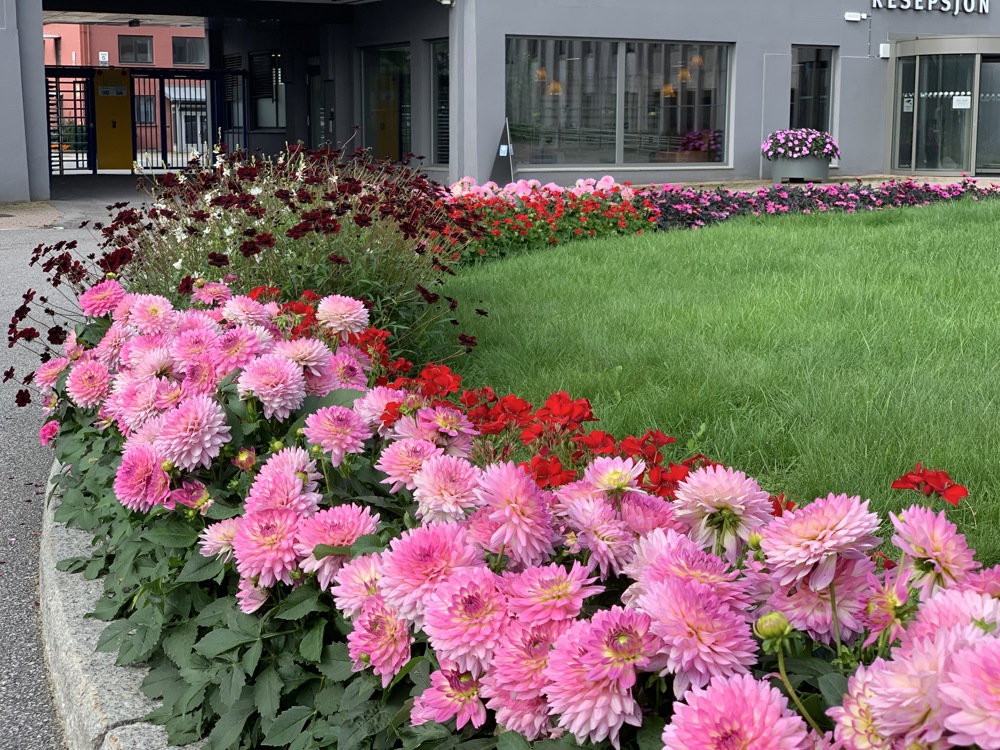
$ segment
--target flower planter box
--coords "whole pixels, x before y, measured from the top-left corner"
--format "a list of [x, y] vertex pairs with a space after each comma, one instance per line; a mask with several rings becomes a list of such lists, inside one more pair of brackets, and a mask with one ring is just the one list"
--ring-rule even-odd
[[809, 156], [792, 159], [777, 157], [772, 160], [772, 182], [779, 183], [786, 181], [793, 182], [826, 182], [829, 177], [829, 159]]

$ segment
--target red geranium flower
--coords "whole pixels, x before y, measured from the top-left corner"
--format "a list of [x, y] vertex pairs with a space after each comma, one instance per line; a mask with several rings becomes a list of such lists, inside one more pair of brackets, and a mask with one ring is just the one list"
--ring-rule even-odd
[[936, 495], [952, 505], [958, 505], [959, 501], [969, 495], [966, 487], [953, 482], [946, 472], [935, 469], [925, 469], [918, 462], [914, 470], [906, 473], [890, 485], [894, 489], [909, 489], [921, 492], [926, 496]]

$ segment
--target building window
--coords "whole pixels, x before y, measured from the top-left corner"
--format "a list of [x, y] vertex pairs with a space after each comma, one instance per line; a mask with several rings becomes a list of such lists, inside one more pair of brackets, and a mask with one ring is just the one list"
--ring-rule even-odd
[[155, 124], [156, 120], [156, 97], [151, 95], [140, 95], [135, 97], [135, 118], [136, 124], [142, 125]]
[[172, 37], [172, 52], [174, 65], [205, 65], [207, 57], [206, 52], [205, 37]]
[[249, 94], [251, 102], [251, 112], [253, 119], [253, 129], [276, 129], [285, 127], [285, 85], [283, 79], [280, 53], [275, 51], [253, 53], [249, 54]]
[[122, 35], [118, 37], [119, 55], [119, 63], [146, 63], [151, 64], [153, 61], [153, 50], [152, 37], [148, 36], [134, 36]]
[[634, 42], [603, 40], [507, 38], [506, 105], [515, 157], [520, 163], [598, 165], [603, 164], [672, 163], [697, 161], [724, 162], [728, 118], [730, 45], [677, 42]]
[[792, 46], [792, 67], [790, 109], [790, 128], [808, 128], [824, 131], [831, 131], [832, 123], [831, 95], [833, 86], [833, 73], [834, 47]]
[[372, 149], [374, 157], [398, 161], [411, 152], [411, 130], [410, 52], [408, 47], [395, 47], [363, 51], [364, 129], [364, 142], [366, 147]]
[[447, 40], [432, 43], [433, 72], [432, 91], [433, 101], [432, 146], [433, 160], [435, 164], [444, 165], [449, 164], [450, 124], [449, 72], [449, 44]]

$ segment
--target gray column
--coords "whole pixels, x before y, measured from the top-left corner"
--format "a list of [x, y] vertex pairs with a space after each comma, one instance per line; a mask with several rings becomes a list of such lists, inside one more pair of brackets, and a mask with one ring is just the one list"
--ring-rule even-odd
[[0, 152], [3, 156], [3, 167], [0, 171], [0, 202], [24, 201], [30, 199], [30, 185], [27, 148], [25, 140], [25, 124], [24, 99], [17, 18], [17, 0], [0, 0], [0, 69], [3, 73], [0, 77], [0, 123]]
[[49, 145], [44, 67], [43, 17], [41, 0], [15, 0], [19, 38], [20, 60], [24, 108], [24, 125], [30, 195], [32, 200], [45, 200], [49, 198]]

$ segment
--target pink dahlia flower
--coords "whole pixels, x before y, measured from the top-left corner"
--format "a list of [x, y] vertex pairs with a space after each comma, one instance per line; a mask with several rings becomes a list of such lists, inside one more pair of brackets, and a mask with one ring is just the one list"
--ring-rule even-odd
[[1000, 600], [974, 591], [954, 589], [944, 589], [938, 591], [928, 599], [922, 602], [914, 617], [906, 626], [901, 635], [899, 647], [893, 652], [896, 657], [905, 656], [918, 640], [936, 638], [939, 632], [958, 626], [978, 625], [985, 628], [1000, 632]]
[[416, 517], [426, 523], [443, 523], [464, 520], [468, 511], [476, 507], [478, 503], [476, 492], [481, 471], [467, 460], [451, 456], [444, 455], [429, 457], [413, 477], [414, 488], [414, 498], [417, 503]]
[[877, 659], [868, 667], [862, 666], [848, 679], [848, 689], [843, 698], [842, 705], [831, 708], [826, 712], [834, 722], [834, 738], [846, 750], [891, 750], [892, 744], [888, 738], [882, 735], [875, 726], [869, 701], [872, 695], [872, 678], [876, 672], [884, 668], [885, 662], [881, 659]]
[[838, 558], [856, 559], [877, 546], [881, 540], [873, 535], [879, 525], [878, 515], [868, 511], [869, 500], [832, 494], [772, 520], [764, 530], [761, 545], [774, 578], [781, 585], [788, 586], [803, 580], [811, 589], [818, 590], [828, 587], [834, 576]]
[[230, 439], [230, 431], [223, 408], [210, 396], [194, 396], [183, 401], [176, 407], [163, 415], [163, 421], [155, 444], [165, 459], [171, 461], [181, 469], [189, 471], [198, 467], [211, 468], [212, 460], [218, 456], [222, 448]]
[[109, 328], [93, 351], [94, 358], [100, 361], [111, 370], [119, 369], [120, 364], [120, 355], [128, 340], [134, 335], [132, 331], [120, 323], [115, 323]]
[[743, 615], [721, 601], [708, 585], [672, 576], [664, 581], [651, 583], [636, 602], [636, 608], [648, 614], [652, 620], [651, 631], [663, 640], [658, 663], [663, 665], [660, 674], [674, 673], [674, 692], [678, 698], [692, 685], [703, 688], [711, 679], [744, 673], [757, 661], [757, 646], [751, 635], [751, 629]]
[[338, 351], [329, 361], [328, 366], [329, 374], [332, 380], [331, 387], [359, 390], [366, 390], [368, 381], [362, 363], [349, 353]]
[[305, 380], [301, 367], [284, 357], [274, 354], [266, 354], [247, 364], [237, 380], [237, 390], [241, 397], [253, 394], [262, 404], [265, 418], [275, 417], [279, 420], [286, 420], [292, 412], [301, 406], [305, 398]]
[[592, 618], [583, 660], [589, 667], [588, 678], [596, 682], [609, 681], [623, 688], [630, 689], [636, 684], [636, 671], [644, 671], [651, 658], [662, 646], [660, 639], [651, 632], [651, 619], [646, 613], [613, 605], [610, 609], [597, 611]]
[[283, 449], [269, 458], [255, 479], [244, 503], [245, 512], [250, 513], [269, 508], [289, 508], [304, 517], [313, 515], [318, 511], [322, 495], [317, 492], [315, 462], [310, 460], [305, 450], [294, 446]]
[[80, 360], [73, 365], [67, 378], [66, 385], [67, 394], [74, 404], [82, 408], [92, 408], [98, 406], [103, 401], [110, 391], [110, 374], [106, 366], [95, 360]]
[[462, 411], [450, 406], [436, 406], [420, 408], [415, 415], [418, 429], [423, 433], [437, 434], [443, 438], [448, 436], [457, 437], [462, 434], [470, 436], [479, 434], [477, 430]]
[[509, 556], [512, 566], [519, 569], [544, 563], [553, 553], [556, 536], [553, 527], [553, 519], [545, 496], [525, 470], [511, 462], [490, 465], [481, 473], [476, 494], [481, 504], [489, 510], [489, 520], [498, 524], [490, 541], [489, 549], [493, 551], [502, 550]]
[[424, 612], [434, 592], [447, 582], [456, 569], [485, 565], [481, 555], [468, 540], [465, 529], [457, 524], [440, 524], [407, 530], [398, 538], [391, 541], [389, 550], [382, 554], [381, 577], [378, 582], [379, 591], [390, 605], [397, 609], [402, 617], [415, 624], [418, 629], [422, 628]]
[[491, 675], [485, 675], [481, 681], [481, 693], [489, 698], [485, 706], [495, 712], [495, 718], [498, 725], [510, 731], [518, 732], [530, 741], [546, 738], [556, 738], [561, 732], [556, 730], [549, 715], [548, 704], [544, 698], [522, 699], [515, 699], [508, 693], [488, 694], [486, 689]]
[[382, 556], [376, 553], [360, 556], [346, 563], [334, 577], [335, 583], [330, 590], [337, 608], [349, 621], [355, 618], [361, 613], [365, 603], [372, 597], [379, 596], [377, 584], [380, 574]]
[[948, 520], [944, 510], [937, 514], [921, 506], [912, 506], [898, 515], [890, 513], [890, 519], [896, 531], [891, 540], [906, 556], [903, 565], [913, 570], [912, 583], [920, 589], [922, 599], [927, 599], [937, 589], [963, 582], [973, 570], [981, 566], [975, 561], [963, 535], [958, 533], [957, 526]]
[[379, 515], [372, 515], [369, 508], [351, 504], [346, 504], [323, 510], [300, 521], [296, 535], [295, 549], [299, 556], [299, 567], [307, 573], [316, 573], [318, 582], [322, 591], [329, 588], [335, 575], [350, 558], [350, 553], [328, 555], [319, 560], [315, 555], [316, 545], [327, 545], [333, 547], [350, 547], [360, 536], [376, 533]]
[[246, 296], [235, 296], [226, 301], [222, 308], [222, 314], [227, 321], [237, 325], [266, 325], [271, 322], [272, 316], [265, 306]]
[[328, 366], [331, 353], [330, 349], [322, 342], [316, 339], [303, 338], [286, 341], [280, 341], [275, 344], [270, 353], [284, 357], [298, 364], [306, 374], [319, 375]]
[[885, 570], [880, 577], [871, 572], [868, 576], [868, 587], [870, 591], [870, 597], [864, 610], [861, 614], [861, 622], [869, 634], [863, 643], [865, 647], [872, 645], [880, 638], [884, 638], [884, 643], [891, 646], [903, 633], [904, 623], [901, 616], [909, 600], [909, 571], [898, 566], [892, 570]]
[[250, 580], [245, 578], [241, 578], [238, 585], [238, 591], [236, 597], [238, 601], [241, 611], [247, 614], [252, 614], [261, 608], [266, 602], [270, 595], [270, 590], [266, 587], [256, 585]]
[[119, 422], [124, 424], [127, 429], [122, 431], [135, 431], [148, 421], [162, 412], [158, 405], [161, 389], [161, 380], [157, 378], [153, 378], [142, 381], [125, 383], [117, 395], [117, 407], [115, 411]]
[[214, 395], [222, 378], [218, 360], [214, 353], [207, 352], [195, 356], [186, 366], [183, 380], [181, 384], [181, 392], [183, 396], [208, 395]]
[[341, 295], [332, 295], [322, 299], [317, 306], [316, 313], [317, 320], [334, 335], [346, 339], [348, 333], [361, 333], [369, 326], [369, 314], [363, 303], [359, 300]]
[[131, 302], [128, 322], [142, 334], [147, 335], [153, 335], [166, 332], [172, 326], [174, 317], [174, 309], [169, 300], [162, 296], [141, 294], [135, 296]]
[[467, 567], [455, 570], [436, 590], [425, 606], [423, 630], [427, 633], [431, 645], [440, 658], [455, 662], [459, 669], [482, 676], [491, 661], [493, 653], [508, 622], [505, 597], [499, 590], [499, 578], [486, 567]]
[[407, 399], [407, 393], [402, 390], [389, 388], [384, 386], [376, 386], [354, 402], [353, 407], [355, 411], [366, 423], [371, 429], [377, 429], [383, 437], [388, 434], [388, 430], [383, 425], [381, 418], [389, 403], [397, 403], [401, 404]]
[[640, 537], [656, 529], [672, 529], [679, 532], [686, 530], [687, 526], [677, 518], [674, 508], [674, 504], [654, 495], [636, 491], [631, 491], [624, 494], [621, 499], [621, 519], [629, 530], [635, 535]]
[[233, 541], [241, 523], [241, 517], [235, 517], [217, 522], [207, 527], [200, 535], [200, 553], [206, 557], [217, 557], [223, 564], [233, 559]]
[[171, 490], [168, 507], [172, 509], [177, 504], [196, 510], [204, 517], [214, 502], [204, 483], [197, 481], [182, 481], [182, 487]]
[[729, 750], [736, 747], [745, 750], [805, 750], [809, 732], [802, 718], [789, 709], [787, 700], [782, 693], [765, 682], [759, 681], [746, 673], [713, 680], [707, 689], [694, 688], [684, 696], [683, 702], [674, 703], [674, 714], [670, 724], [665, 727], [662, 736], [665, 750]]
[[619, 495], [627, 491], [637, 489], [640, 480], [646, 468], [644, 461], [635, 461], [631, 458], [617, 457], [598, 457], [585, 469], [582, 481], [596, 490]]
[[143, 513], [148, 513], [155, 505], [165, 503], [170, 493], [170, 476], [162, 469], [163, 457], [153, 446], [139, 444], [124, 451], [121, 463], [116, 472], [114, 484], [115, 495], [124, 507]]
[[508, 611], [527, 626], [542, 626], [549, 623], [575, 619], [580, 612], [585, 598], [604, 592], [604, 586], [591, 585], [597, 578], [588, 577], [588, 571], [578, 562], [574, 562], [570, 570], [556, 563], [541, 567], [529, 567], [521, 573], [505, 576], [504, 583], [508, 598]]
[[170, 355], [177, 364], [177, 370], [183, 372], [197, 356], [205, 354], [213, 354], [217, 348], [218, 334], [215, 330], [203, 328], [195, 328], [179, 333], [169, 347]]
[[390, 493], [398, 493], [404, 486], [408, 489], [415, 489], [414, 476], [422, 467], [425, 461], [432, 456], [443, 455], [443, 450], [429, 441], [416, 439], [404, 439], [392, 443], [384, 449], [375, 467], [388, 476], [380, 482], [384, 484], [391, 484]]
[[984, 750], [1000, 750], [1000, 638], [993, 637], [981, 640], [955, 655], [939, 687], [944, 716], [943, 722], [946, 729], [952, 733], [948, 740], [958, 746], [976, 746]]
[[474, 727], [481, 727], [487, 720], [487, 711], [480, 698], [480, 687], [478, 679], [470, 673], [442, 665], [442, 669], [434, 672], [430, 675], [431, 686], [415, 698], [411, 714], [411, 723], [416, 726], [431, 721], [441, 723], [456, 718], [456, 728], [460, 730], [469, 722]]
[[594, 626], [585, 621], [577, 621], [559, 637], [550, 653], [544, 673], [548, 683], [544, 689], [551, 713], [558, 715], [557, 726], [574, 734], [578, 743], [595, 742], [609, 739], [614, 747], [619, 748], [618, 735], [623, 725], [641, 726], [642, 710], [629, 689], [614, 679], [594, 680], [589, 676], [594, 667], [591, 649], [593, 645], [591, 635]]
[[751, 531], [768, 523], [772, 518], [769, 494], [761, 489], [757, 482], [742, 472], [718, 466], [705, 466], [691, 473], [677, 488], [674, 508], [677, 519], [688, 525], [690, 537], [702, 548], [714, 550], [716, 554], [726, 559], [731, 565], [735, 564]]
[[483, 696], [488, 697], [504, 697], [516, 700], [532, 700], [541, 698], [548, 681], [544, 673], [551, 647], [562, 633], [570, 626], [570, 622], [537, 627], [528, 625], [519, 620], [511, 620], [505, 629], [495, 650], [489, 671], [483, 681]]
[[44, 447], [56, 437], [59, 435], [60, 423], [56, 420], [51, 420], [43, 425], [39, 432], [39, 438], [40, 444]]
[[80, 308], [84, 315], [90, 317], [97, 317], [105, 315], [113, 311], [127, 294], [118, 281], [112, 280], [106, 280], [95, 285], [81, 295], [79, 299]]
[[340, 406], [328, 406], [320, 409], [307, 417], [303, 433], [310, 442], [318, 445], [326, 452], [330, 454], [332, 466], [336, 467], [340, 465], [345, 455], [363, 452], [365, 441], [373, 436], [373, 432], [353, 410]]
[[40, 365], [35, 372], [34, 384], [39, 388], [42, 393], [46, 393], [52, 390], [58, 381], [60, 376], [70, 365], [70, 359], [60, 356]]
[[379, 597], [373, 597], [366, 601], [347, 639], [350, 658], [354, 661], [353, 671], [360, 672], [370, 665], [375, 675], [381, 677], [383, 688], [387, 688], [391, 681], [410, 658], [413, 639], [409, 634], [407, 623], [398, 617], [397, 613]]
[[259, 329], [241, 326], [224, 332], [219, 338], [217, 350], [220, 366], [228, 372], [244, 367], [266, 351], [267, 347]]
[[988, 595], [996, 599], [1000, 599], [1000, 564], [971, 574], [959, 585], [964, 590], [969, 590]]
[[274, 508], [244, 515], [233, 541], [233, 547], [237, 569], [242, 577], [255, 579], [260, 586], [269, 587], [280, 581], [288, 585], [292, 584], [291, 572], [297, 569], [298, 559], [294, 544], [300, 517], [293, 511], [282, 508]]
[[232, 293], [229, 287], [222, 283], [216, 282], [207, 282], [201, 286], [195, 289], [192, 294], [192, 300], [207, 305], [214, 305], [225, 302], [232, 297]]
[[568, 527], [576, 533], [578, 542], [581, 547], [589, 550], [591, 563], [599, 569], [601, 580], [605, 579], [612, 573], [619, 574], [631, 560], [634, 553], [633, 536], [624, 522], [619, 518], [610, 502], [600, 495], [592, 495], [578, 498], [568, 507], [567, 520]]

